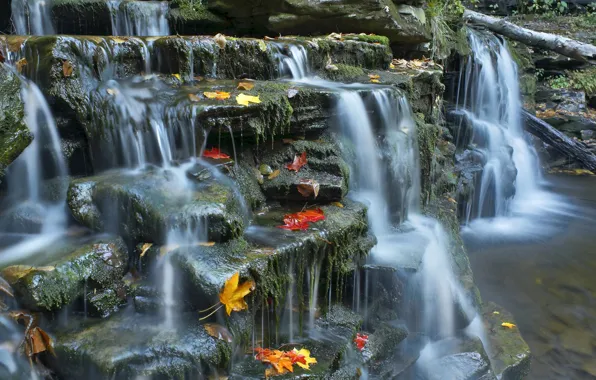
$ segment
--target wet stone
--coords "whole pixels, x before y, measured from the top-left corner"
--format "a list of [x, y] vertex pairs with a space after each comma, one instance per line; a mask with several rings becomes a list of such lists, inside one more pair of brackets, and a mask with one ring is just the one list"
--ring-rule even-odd
[[516, 327], [509, 329], [501, 326], [501, 323], [506, 322], [515, 323], [512, 315], [501, 307], [491, 302], [483, 304], [482, 314], [488, 336], [491, 345], [490, 356], [491, 364], [495, 375], [504, 380], [516, 380], [525, 378], [530, 373], [530, 367], [531, 357], [529, 348]]
[[[105, 291], [116, 296], [123, 286], [121, 281], [128, 259], [127, 249], [122, 239], [109, 236], [101, 236], [82, 240], [66, 241], [44, 249], [44, 253], [39, 260], [28, 260], [26, 265], [16, 265], [7, 267], [2, 270], [2, 275], [11, 285], [15, 291], [15, 296], [19, 303], [23, 307], [30, 310], [55, 311], [71, 304], [77, 300], [83, 300], [86, 291], [92, 293]], [[110, 314], [97, 298], [96, 309], [103, 315]], [[111, 309], [115, 308], [122, 302], [122, 298], [114, 297]]]
[[166, 327], [161, 317], [131, 313], [126, 310], [102, 321], [74, 318], [70, 320], [67, 328], [59, 329], [56, 333], [55, 347], [56, 355], [50, 366], [64, 379], [96, 378], [129, 379], [138, 376], [152, 378], [201, 378], [210, 374], [213, 368], [226, 368], [231, 354], [231, 344], [209, 336], [198, 320], [196, 313], [182, 315], [173, 329]]
[[[107, 172], [100, 175], [74, 180], [68, 191], [68, 204], [75, 219], [85, 226], [96, 229], [117, 232], [134, 241], [165, 243], [169, 228], [194, 231], [194, 236], [212, 241], [224, 241], [237, 236], [242, 232], [243, 207], [230, 187], [218, 183], [213, 180], [196, 183], [189, 183], [169, 171], [148, 170], [139, 173], [125, 172]], [[201, 226], [208, 226], [205, 233]]]

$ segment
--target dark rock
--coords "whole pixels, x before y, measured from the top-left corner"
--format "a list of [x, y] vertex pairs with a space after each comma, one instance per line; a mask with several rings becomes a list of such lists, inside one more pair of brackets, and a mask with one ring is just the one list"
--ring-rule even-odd
[[[97, 176], [74, 180], [68, 190], [68, 204], [75, 219], [85, 226], [99, 230], [116, 231], [136, 242], [148, 242], [165, 243], [168, 230], [175, 227], [181, 229], [197, 229], [197, 238], [202, 230], [198, 228], [205, 222], [208, 228], [205, 239], [212, 241], [223, 241], [239, 236], [242, 231], [244, 210], [232, 188], [212, 180], [208, 182], [188, 185], [190, 189], [181, 184], [174, 174], [150, 170], [141, 173], [119, 172], [109, 172]], [[189, 199], [188, 190], [193, 194]]]
[[16, 205], [0, 214], [0, 230], [8, 232], [33, 233], [39, 233], [45, 220], [46, 209], [41, 203], [24, 202]]
[[[86, 291], [109, 289], [115, 292], [123, 286], [121, 282], [128, 259], [127, 249], [122, 239], [108, 236], [103, 236], [89, 239], [66, 241], [43, 250], [45, 254], [37, 256], [37, 261], [30, 259], [26, 265], [16, 265], [2, 269], [3, 277], [9, 281], [14, 289], [16, 298], [21, 306], [30, 310], [55, 311], [71, 304], [76, 300], [82, 298]], [[103, 308], [98, 305], [98, 309], [104, 313]]]
[[375, 326], [375, 330], [374, 333], [369, 335], [369, 339], [363, 352], [366, 357], [373, 361], [381, 361], [392, 355], [398, 346], [408, 335], [408, 331], [405, 326], [396, 322], [389, 323], [385, 322]]

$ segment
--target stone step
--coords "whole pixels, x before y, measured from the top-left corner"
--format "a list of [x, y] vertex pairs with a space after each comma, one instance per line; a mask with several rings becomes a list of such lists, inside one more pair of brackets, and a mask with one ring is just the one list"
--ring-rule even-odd
[[[347, 0], [328, 2], [315, 2], [303, 0], [271, 0], [255, 3], [238, 0], [215, 0], [196, 2], [180, 0], [152, 2], [123, 0], [119, 1], [93, 0], [53, 0], [43, 7], [44, 16], [50, 20], [58, 34], [113, 35], [117, 33], [136, 33], [133, 35], [180, 34], [208, 34], [223, 33], [254, 36], [290, 34], [367, 33], [386, 35], [392, 43], [414, 45], [430, 41], [430, 30], [421, 1], [389, 0], [366, 0], [358, 2]], [[8, 3], [0, 7], [1, 14], [10, 15], [11, 9]], [[151, 23], [163, 25], [158, 29], [146, 27]], [[130, 28], [123, 28], [124, 20], [128, 22]], [[22, 7], [21, 14], [26, 12], [26, 7]]]

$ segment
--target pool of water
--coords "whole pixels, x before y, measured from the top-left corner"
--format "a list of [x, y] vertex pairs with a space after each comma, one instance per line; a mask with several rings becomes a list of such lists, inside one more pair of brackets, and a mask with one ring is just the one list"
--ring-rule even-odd
[[484, 300], [498, 303], [513, 313], [521, 333], [529, 345], [533, 355], [531, 379], [596, 379], [596, 177], [557, 176], [549, 178], [553, 192], [563, 196], [573, 211], [566, 216], [555, 215], [534, 220], [536, 227], [552, 228], [556, 224], [556, 232], [523, 240], [509, 241], [505, 238], [488, 241], [467, 236], [466, 241], [476, 282]]

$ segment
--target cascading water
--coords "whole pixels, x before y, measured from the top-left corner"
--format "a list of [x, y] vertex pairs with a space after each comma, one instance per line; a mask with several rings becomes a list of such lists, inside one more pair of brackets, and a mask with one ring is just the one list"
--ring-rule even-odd
[[169, 11], [169, 3], [166, 1], [130, 1], [112, 0], [108, 2], [111, 14], [112, 26], [112, 34], [116, 36], [165, 36], [170, 35], [169, 24], [168, 25], [167, 15]]
[[50, 15], [51, 14], [52, 0], [13, 0], [11, 5], [12, 17], [16, 30], [16, 34], [21, 35], [48, 35], [55, 34]]

